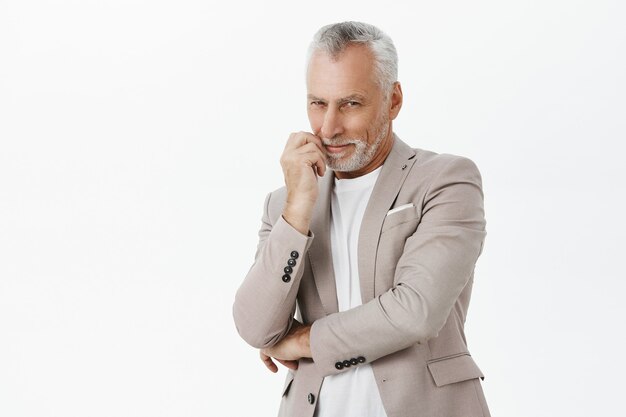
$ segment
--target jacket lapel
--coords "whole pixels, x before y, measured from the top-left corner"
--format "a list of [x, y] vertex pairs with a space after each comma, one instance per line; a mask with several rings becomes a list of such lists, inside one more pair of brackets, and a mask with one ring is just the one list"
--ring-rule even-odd
[[366, 303], [374, 298], [375, 292], [375, 274], [376, 256], [381, 228], [388, 211], [392, 206], [416, 158], [414, 150], [404, 143], [394, 133], [394, 143], [391, 151], [384, 163], [365, 211], [360, 230], [358, 244], [358, 265], [362, 302]]
[[314, 279], [323, 307], [327, 314], [338, 312], [338, 303], [337, 299], [335, 278], [332, 257], [330, 233], [331, 199], [331, 193], [334, 180], [334, 172], [328, 168], [324, 176], [320, 179], [318, 199], [315, 206], [310, 228], [314, 236], [314, 238], [308, 253]]
[[[394, 134], [394, 143], [391, 151], [384, 163], [365, 211], [361, 226], [358, 243], [358, 264], [362, 302], [366, 303], [375, 297], [375, 261], [381, 227], [387, 212], [392, 206], [409, 171], [415, 160], [415, 152]], [[338, 305], [332, 255], [330, 231], [331, 215], [331, 194], [334, 181], [334, 172], [328, 169], [324, 177], [320, 178], [319, 192], [310, 227], [312, 232], [315, 236], [308, 253], [315, 284], [324, 309], [327, 314], [338, 313]]]

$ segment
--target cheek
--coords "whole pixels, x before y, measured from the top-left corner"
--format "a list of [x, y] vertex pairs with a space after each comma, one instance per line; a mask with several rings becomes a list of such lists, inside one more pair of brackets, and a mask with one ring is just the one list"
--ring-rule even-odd
[[381, 131], [384, 127], [387, 121], [385, 115], [381, 113], [377, 114], [372, 114], [371, 122], [368, 127], [368, 132], [371, 137], [372, 141], [376, 139], [374, 136], [380, 135]]
[[368, 115], [354, 115], [354, 116], [344, 118], [344, 124], [345, 130], [356, 136], [363, 137], [369, 132], [371, 123], [371, 119], [368, 118]]

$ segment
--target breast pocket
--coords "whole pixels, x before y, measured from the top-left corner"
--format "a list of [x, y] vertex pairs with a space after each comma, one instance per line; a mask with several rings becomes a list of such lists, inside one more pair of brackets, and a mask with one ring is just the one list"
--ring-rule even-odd
[[402, 205], [398, 207], [391, 210], [386, 216], [382, 226], [381, 233], [382, 234], [398, 226], [409, 223], [417, 224], [420, 218], [420, 214], [417, 208], [414, 204]]
[[398, 211], [392, 212], [386, 216], [382, 224], [377, 253], [376, 258], [376, 272], [377, 288], [385, 289], [392, 286], [397, 264], [403, 252], [406, 241], [411, 235], [415, 233], [421, 218], [420, 214], [415, 206], [411, 205]]

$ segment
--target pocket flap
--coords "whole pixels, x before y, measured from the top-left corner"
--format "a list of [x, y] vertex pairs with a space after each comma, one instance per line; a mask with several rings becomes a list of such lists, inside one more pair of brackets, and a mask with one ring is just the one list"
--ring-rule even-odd
[[441, 386], [457, 382], [478, 378], [484, 379], [484, 376], [472, 358], [469, 354], [462, 354], [462, 355], [436, 360], [426, 364], [435, 382], [436, 386], [441, 387]]

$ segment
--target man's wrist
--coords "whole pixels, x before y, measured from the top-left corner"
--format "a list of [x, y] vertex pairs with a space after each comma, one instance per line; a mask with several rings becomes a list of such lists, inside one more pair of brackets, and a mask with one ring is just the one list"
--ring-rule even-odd
[[283, 211], [282, 215], [286, 222], [302, 234], [307, 235], [309, 234], [309, 230], [311, 215], [311, 210], [306, 207], [295, 207], [291, 205], [287, 205]]
[[311, 358], [312, 356], [310, 348], [310, 335], [311, 325], [304, 325], [302, 328], [299, 339], [300, 348], [302, 353], [301, 356], [305, 358]]

